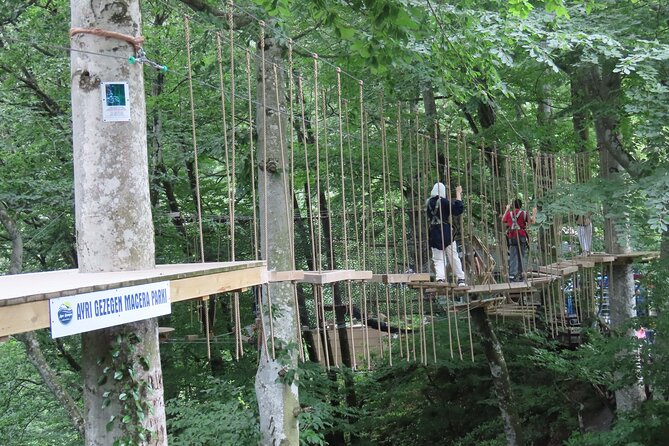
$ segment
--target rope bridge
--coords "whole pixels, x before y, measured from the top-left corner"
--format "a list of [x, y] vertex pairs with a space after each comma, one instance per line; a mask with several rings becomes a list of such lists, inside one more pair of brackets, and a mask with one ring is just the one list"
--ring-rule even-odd
[[[551, 211], [551, 205], [587, 184], [596, 163], [588, 153], [558, 155], [499, 149], [482, 140], [468, 141], [471, 135], [456, 124], [449, 128], [425, 115], [416, 100], [399, 101], [282, 35], [244, 10], [228, 2], [226, 14], [227, 32], [216, 32], [195, 17], [183, 17], [183, 52], [171, 60], [184, 60], [184, 73], [155, 62], [147, 63], [172, 89], [182, 92], [181, 115], [190, 117], [189, 178], [195, 205], [195, 217], [173, 212], [167, 215], [189, 240], [188, 254], [203, 262], [268, 260], [269, 273], [263, 278], [249, 276], [241, 288], [253, 285], [256, 317], [254, 336], [267, 357], [276, 357], [278, 348], [276, 335], [273, 292], [289, 286], [296, 315], [295, 341], [301, 360], [318, 360], [328, 367], [372, 368], [375, 360], [437, 361], [437, 344], [448, 343], [450, 358], [474, 358], [470, 311], [483, 307], [492, 318], [520, 317], [525, 331], [536, 330], [539, 314], [553, 337], [573, 330], [596, 313], [605, 296], [603, 276], [611, 276], [612, 262], [633, 260], [644, 254], [623, 256], [601, 254], [576, 255], [576, 230], [584, 215], [596, 221], [600, 206], [586, 201], [566, 212]], [[432, 282], [425, 201], [434, 182], [444, 183], [447, 197], [453, 197], [455, 186], [463, 186], [464, 216], [448, 217], [466, 274], [466, 288]], [[530, 229], [531, 242], [522, 282], [508, 282], [507, 241], [502, 220], [505, 208], [517, 197], [540, 209], [540, 224]], [[229, 288], [236, 358], [243, 356], [248, 324], [242, 312], [241, 289]], [[209, 355], [217, 295], [202, 297], [197, 305]], [[175, 129], [179, 142], [165, 141], [164, 148], [184, 149], [186, 134], [183, 127]], [[244, 32], [236, 31], [236, 19], [245, 23]], [[228, 209], [225, 215], [211, 213], [216, 208]], [[201, 294], [190, 290], [184, 300]], [[118, 38], [100, 32], [98, 38]], [[150, 61], [141, 47], [141, 60]]]

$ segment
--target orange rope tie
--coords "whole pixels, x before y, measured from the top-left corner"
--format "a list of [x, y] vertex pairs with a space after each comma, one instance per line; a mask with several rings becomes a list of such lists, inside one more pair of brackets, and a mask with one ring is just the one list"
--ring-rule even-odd
[[135, 51], [139, 51], [145, 40], [143, 36], [138, 36], [136, 37], [116, 32], [104, 30], [99, 28], [82, 28], [74, 27], [70, 29], [69, 34], [70, 38], [71, 38], [78, 34], [88, 34], [110, 38], [126, 42], [133, 46]]

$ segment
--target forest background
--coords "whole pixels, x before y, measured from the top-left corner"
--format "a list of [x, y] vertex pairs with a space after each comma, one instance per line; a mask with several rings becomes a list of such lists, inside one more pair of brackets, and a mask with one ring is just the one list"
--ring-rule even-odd
[[[545, 203], [540, 219], [615, 203], [608, 216], [627, 222], [619, 226], [636, 250], [658, 250], [667, 259], [669, 184], [667, 150], [669, 5], [659, 1], [454, 1], [294, 2], [286, 0], [239, 4], [241, 8], [266, 21], [269, 28], [308, 49], [293, 56], [311, 62], [311, 52], [365, 81], [367, 97], [414, 104], [429, 117], [421, 124], [427, 132], [466, 133], [468, 144], [516, 155], [596, 153], [602, 141], [614, 139], [615, 158], [624, 172], [613, 180], [599, 180], [597, 162], [591, 166], [593, 179]], [[6, 272], [18, 260], [24, 272], [76, 268], [70, 111], [69, 4], [65, 1], [11, 1], [0, 4], [0, 79], [2, 83], [0, 135], [0, 268]], [[503, 346], [528, 444], [609, 445], [626, 444], [663, 445], [667, 432], [666, 327], [667, 268], [662, 262], [637, 267], [653, 316], [642, 316], [607, 334], [592, 330], [579, 350], [562, 350], [542, 332], [529, 334], [511, 322], [495, 324]], [[491, 445], [506, 444], [486, 362], [478, 350], [473, 361], [450, 360], [444, 350], [436, 364], [397, 363], [390, 367], [380, 360], [371, 372], [329, 371], [309, 362], [300, 366], [301, 404], [309, 409], [300, 414], [302, 444], [356, 444], [401, 445], [424, 444]], [[216, 2], [154, 0], [143, 2], [145, 49], [152, 59], [174, 68], [166, 73], [145, 69], [152, 201], [158, 264], [197, 261], [197, 227], [190, 117], [185, 93], [183, 14], [193, 15], [194, 34], [206, 35], [224, 27], [224, 7]], [[214, 345], [212, 361], [207, 361], [206, 345], [186, 342], [161, 345], [170, 444], [254, 444], [259, 440], [253, 381], [258, 357], [252, 344], [241, 361], [235, 361], [232, 336]], [[83, 443], [67, 412], [56, 400], [26, 356], [25, 344], [12, 338], [0, 346], [0, 445], [77, 445]], [[207, 260], [228, 260], [231, 248], [222, 216], [228, 216], [228, 202], [220, 191], [225, 169], [217, 106], [202, 106], [198, 119], [204, 228], [211, 242], [204, 251]], [[79, 398], [80, 344], [76, 336], [53, 341], [45, 331], [36, 334], [47, 365], [77, 402]], [[642, 377], [648, 400], [631, 412], [617, 412], [613, 392]], [[202, 331], [198, 308], [181, 306], [164, 322], [182, 334]], [[251, 159], [246, 157], [236, 166], [241, 212], [251, 189]], [[201, 76], [215, 69], [215, 56], [194, 43], [194, 71]], [[625, 329], [642, 325], [656, 330], [655, 343], [635, 345]], [[222, 298], [215, 331], [230, 332], [228, 300]], [[239, 257], [253, 253], [251, 229], [240, 228]], [[641, 351], [642, 367], [621, 359], [616, 353], [632, 346]], [[239, 42], [257, 42], [257, 28], [236, 30]], [[379, 100], [367, 100], [368, 113], [381, 115]], [[250, 297], [242, 313], [247, 324], [253, 321]], [[355, 399], [351, 401], [347, 378], [353, 376]], [[320, 81], [336, 85], [333, 75]], [[601, 249], [602, 227], [595, 234]], [[197, 84], [204, 96], [208, 85]], [[23, 245], [17, 250], [17, 233]]]

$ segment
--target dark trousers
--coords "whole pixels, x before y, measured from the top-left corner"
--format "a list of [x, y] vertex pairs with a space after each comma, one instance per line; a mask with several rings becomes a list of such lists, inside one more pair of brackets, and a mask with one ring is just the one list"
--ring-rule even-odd
[[525, 270], [525, 266], [528, 264], [529, 246], [527, 237], [508, 238], [509, 258], [509, 275], [515, 280], [519, 281], [523, 279], [523, 274]]

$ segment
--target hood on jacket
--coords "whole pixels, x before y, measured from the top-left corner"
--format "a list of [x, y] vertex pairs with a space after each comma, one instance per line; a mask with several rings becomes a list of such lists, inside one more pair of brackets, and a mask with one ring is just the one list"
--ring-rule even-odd
[[446, 198], [446, 188], [444, 184], [440, 182], [437, 182], [433, 187], [431, 193], [431, 197], [433, 197], [438, 196], [442, 198]]

